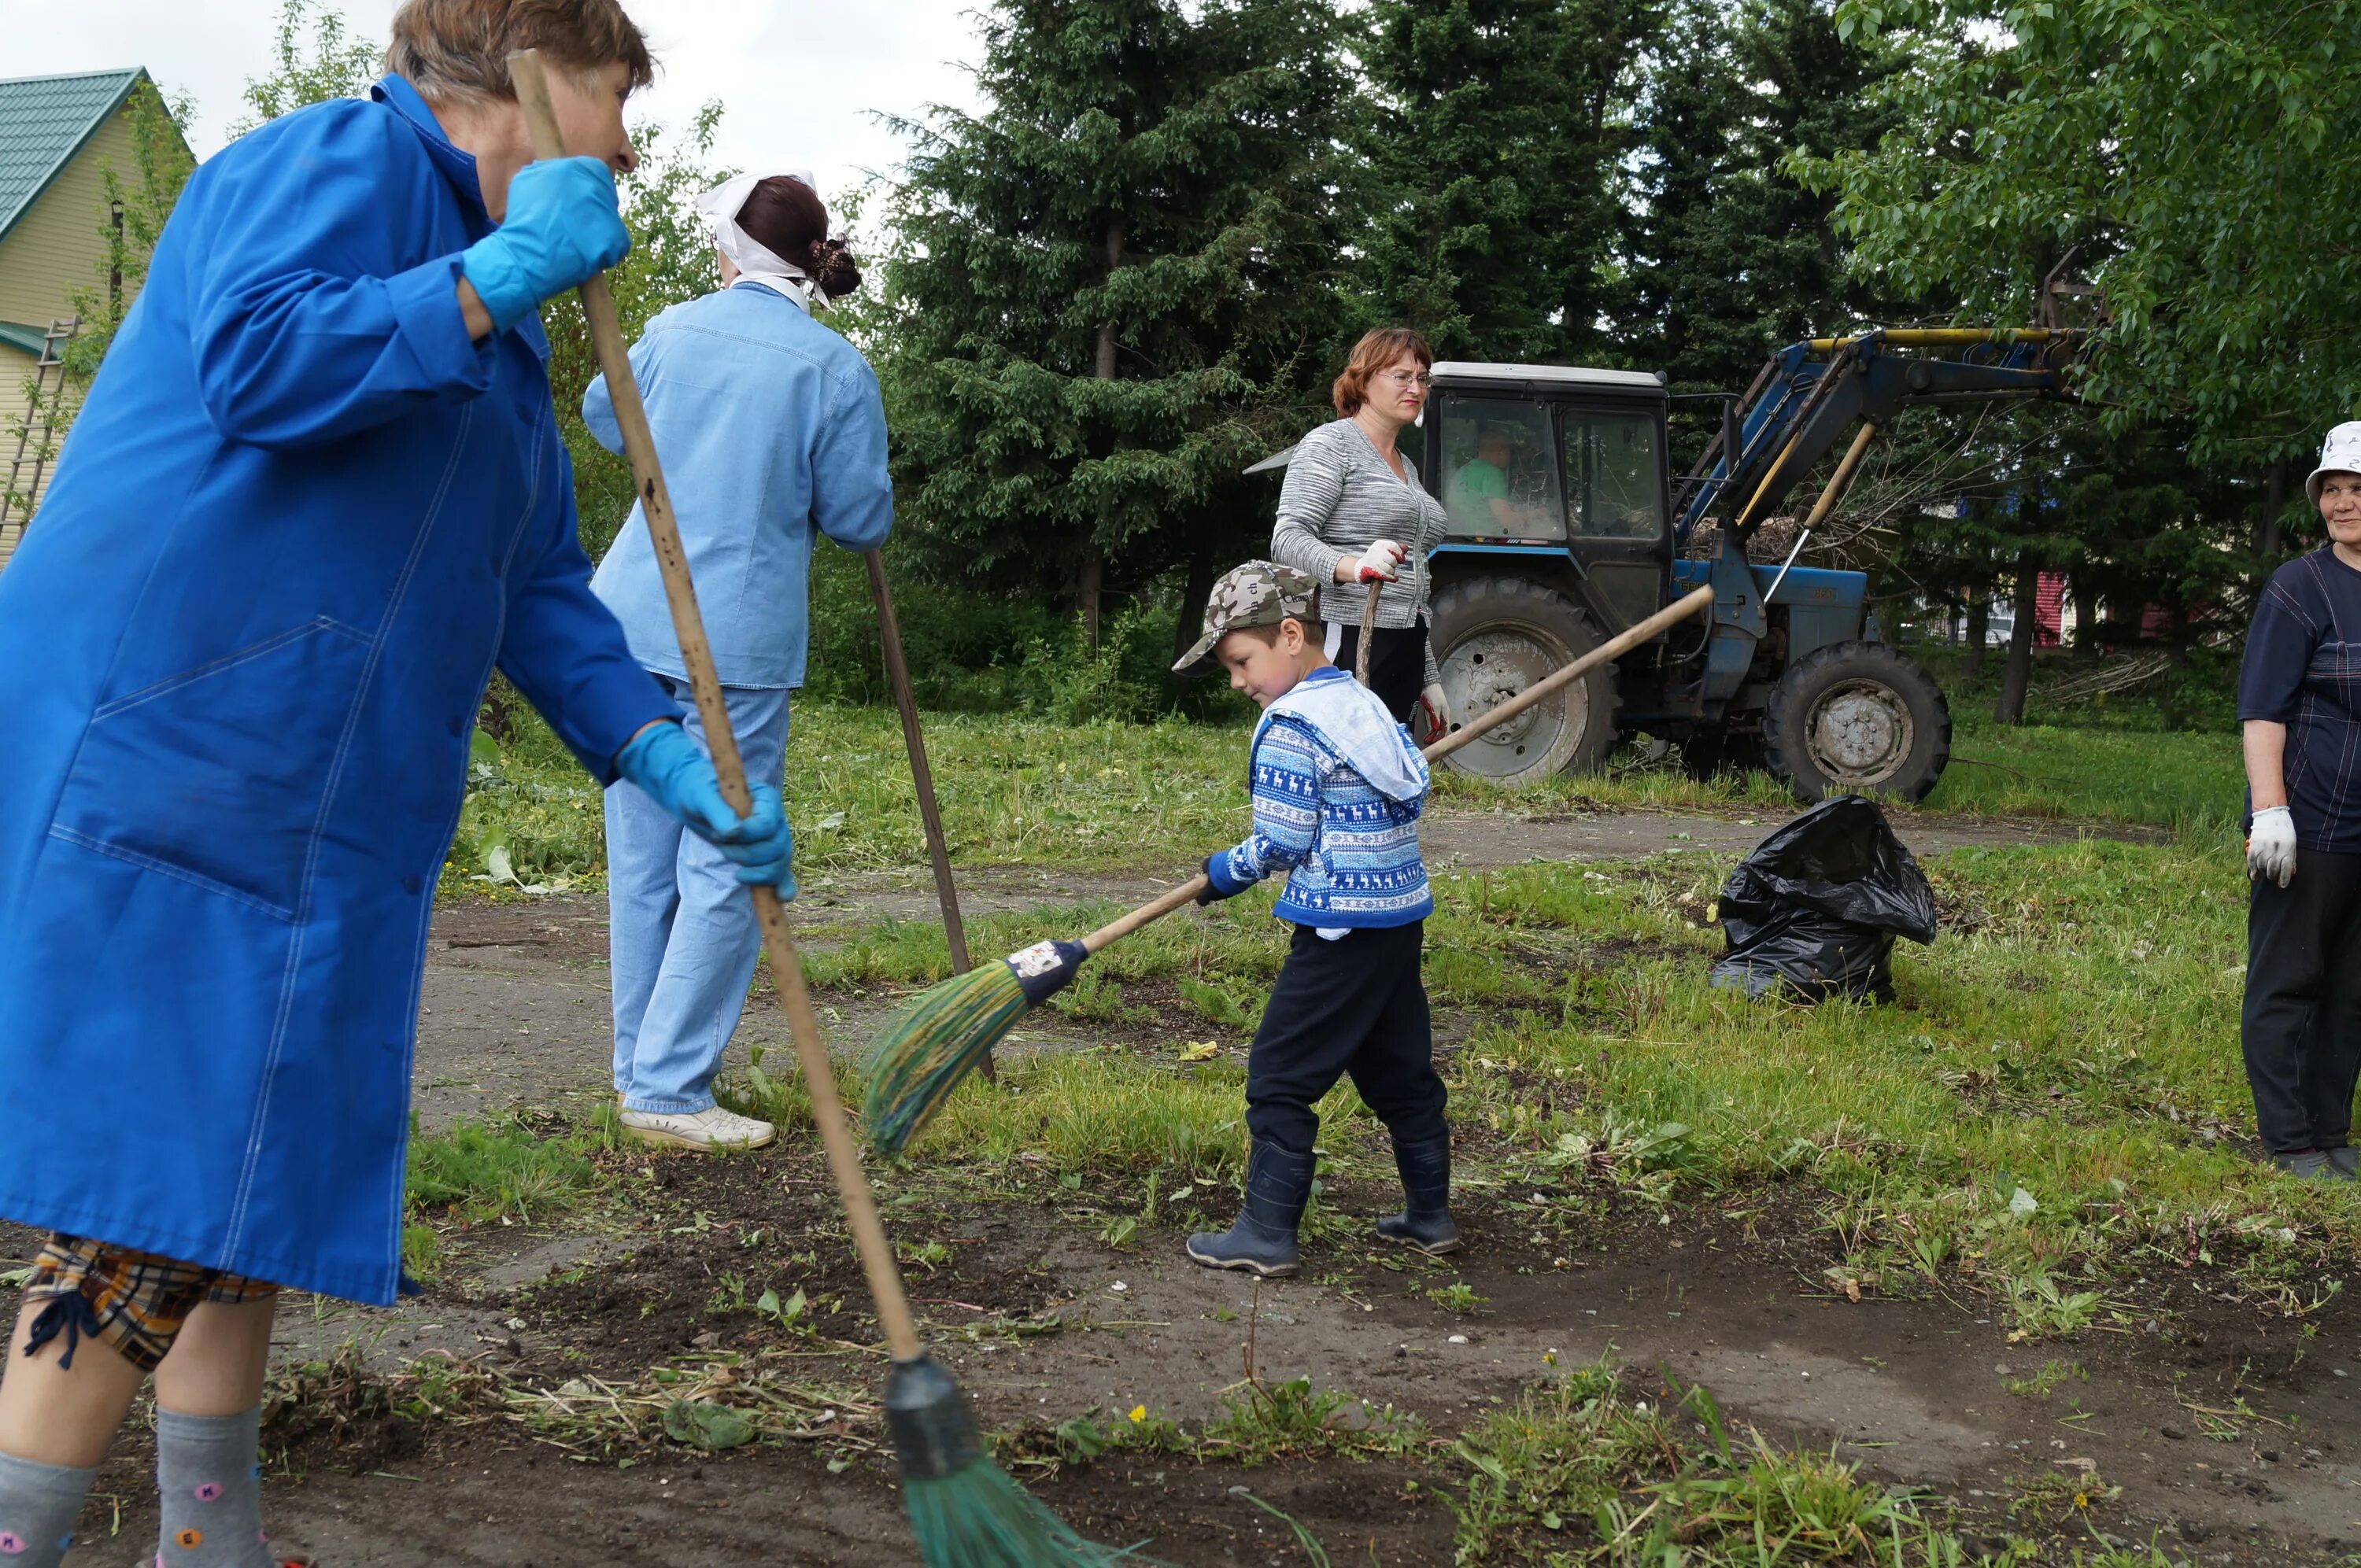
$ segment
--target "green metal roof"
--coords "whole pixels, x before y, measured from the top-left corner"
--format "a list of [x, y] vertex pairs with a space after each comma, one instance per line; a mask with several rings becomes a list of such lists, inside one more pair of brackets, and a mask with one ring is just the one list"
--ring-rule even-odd
[[0, 239], [5, 235], [122, 103], [146, 73], [137, 68], [67, 75], [0, 80]]

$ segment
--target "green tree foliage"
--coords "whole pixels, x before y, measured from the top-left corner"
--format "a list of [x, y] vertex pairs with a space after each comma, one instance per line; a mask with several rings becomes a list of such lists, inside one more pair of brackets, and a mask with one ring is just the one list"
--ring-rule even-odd
[[[607, 277], [625, 341], [633, 342], [647, 322], [664, 309], [719, 287], [712, 236], [694, 204], [697, 194], [728, 179], [733, 171], [712, 165], [712, 147], [723, 113], [719, 102], [707, 102], [686, 129], [673, 133], [652, 124], [633, 128], [640, 167], [618, 182], [632, 250]], [[599, 369], [578, 296], [570, 292], [544, 303], [540, 313], [552, 347], [547, 369], [562, 436], [572, 462], [580, 533], [594, 560], [602, 555], [630, 515], [634, 491], [627, 462], [596, 442], [580, 417], [582, 396]]]
[[1620, 163], [1633, 139], [1629, 117], [1643, 49], [1657, 28], [1660, 0], [1378, 0], [1369, 14], [1362, 62], [1377, 100], [1357, 128], [1366, 253], [1354, 285], [1364, 323], [1404, 322], [1423, 329], [1444, 356], [1518, 361], [1596, 360], [1604, 350], [1600, 323], [1620, 217]]
[[2361, 361], [2348, 350], [2361, 316], [2361, 216], [2343, 197], [2361, 170], [2361, 76], [2353, 70], [2352, 13], [2344, 6], [2290, 7], [2248, 0], [1985, 5], [1982, 0], [1846, 0], [1839, 20], [1850, 37], [1885, 32], [1911, 55], [1916, 69], [1890, 78], [1883, 100], [1897, 122], [1875, 148], [1810, 164], [1807, 171], [1840, 194], [1839, 218], [1863, 262], [1908, 293], [1954, 292], [1969, 313], [2004, 319], [2028, 314], [2042, 278], [2070, 253], [2103, 288], [2113, 320], [2105, 352], [2093, 362], [2089, 388], [2118, 427], [2161, 416], [2183, 417], [2201, 459], [2226, 458], [2249, 471], [2301, 447], [2328, 422], [2361, 411]]
[[260, 78], [248, 78], [242, 94], [247, 111], [230, 126], [231, 137], [240, 136], [282, 115], [315, 103], [362, 95], [380, 72], [382, 50], [369, 40], [351, 35], [343, 15], [317, 0], [283, 0], [274, 38], [275, 68]]
[[101, 165], [107, 215], [99, 227], [103, 250], [91, 281], [74, 294], [74, 307], [83, 325], [67, 352], [68, 376], [76, 386], [88, 386], [146, 277], [157, 239], [195, 164], [179, 127], [194, 110], [187, 98], [169, 101], [152, 82], [141, 81], [126, 105], [133, 149], [132, 167], [120, 170], [109, 159]]
[[893, 426], [903, 523], [923, 540], [935, 570], [1002, 589], [1071, 596], [1091, 613], [1097, 586], [1134, 590], [1179, 567], [1199, 597], [1213, 574], [1268, 537], [1269, 489], [1238, 472], [1316, 419], [1339, 332], [1335, 284], [1344, 252], [1334, 194], [1339, 107], [1348, 97], [1330, 7], [1313, 0], [1000, 0], [984, 15], [978, 114], [937, 110], [910, 131], [917, 146], [888, 214], [902, 244], [884, 268], [884, 296], [873, 319]]
[[1884, 120], [1870, 101], [1894, 61], [1889, 50], [1840, 38], [1832, 13], [1823, 0], [1751, 0], [1734, 8], [1711, 0], [1678, 0], [1658, 43], [1633, 128], [1636, 146], [1622, 249], [1622, 296], [1617, 302], [1619, 346], [1636, 364], [1664, 370], [1677, 389], [1741, 389], [1772, 351], [1801, 337], [1831, 334], [1866, 323], [1892, 323], [1909, 308], [1850, 276], [1833, 225], [1834, 195], [1806, 189], [1786, 167], [1791, 152], [1824, 157], [1872, 145]]

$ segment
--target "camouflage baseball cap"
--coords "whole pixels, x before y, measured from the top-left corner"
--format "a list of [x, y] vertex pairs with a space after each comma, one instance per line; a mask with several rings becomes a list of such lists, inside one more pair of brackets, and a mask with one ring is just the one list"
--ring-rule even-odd
[[1286, 619], [1307, 620], [1316, 618], [1318, 588], [1311, 576], [1296, 568], [1259, 559], [1237, 566], [1216, 581], [1210, 592], [1203, 618], [1203, 637], [1172, 665], [1174, 672], [1185, 674], [1211, 674], [1217, 667], [1210, 655], [1218, 642], [1231, 630], [1277, 625]]

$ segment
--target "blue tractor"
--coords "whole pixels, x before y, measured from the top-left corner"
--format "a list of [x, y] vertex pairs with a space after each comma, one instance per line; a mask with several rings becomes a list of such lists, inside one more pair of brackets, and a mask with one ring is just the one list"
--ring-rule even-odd
[[[1679, 747], [1695, 767], [1756, 755], [1803, 800], [1866, 790], [1916, 802], [1935, 787], [1949, 758], [1950, 721], [1942, 692], [1919, 664], [1881, 640], [1861, 573], [1795, 565], [1809, 535], [1842, 498], [1874, 433], [1913, 405], [2070, 397], [2063, 377], [2088, 340], [2079, 330], [1884, 330], [1795, 344], [1773, 356], [1746, 393], [1725, 405], [1721, 432], [1677, 486], [1667, 466], [1667, 389], [1655, 374], [1545, 366], [1438, 362], [1425, 415], [1402, 439], [1451, 519], [1451, 534], [1433, 557], [1432, 639], [1453, 714], [1465, 722], [1702, 584], [1717, 590], [1710, 617], [1646, 643], [1455, 754], [1452, 765], [1512, 786], [1600, 765], [1621, 736], [1642, 733]], [[1841, 443], [1844, 450], [1784, 563], [1751, 563], [1747, 544], [1792, 492]], [[1719, 523], [1719, 549], [1707, 559], [1686, 559], [1692, 535], [1708, 519]]]

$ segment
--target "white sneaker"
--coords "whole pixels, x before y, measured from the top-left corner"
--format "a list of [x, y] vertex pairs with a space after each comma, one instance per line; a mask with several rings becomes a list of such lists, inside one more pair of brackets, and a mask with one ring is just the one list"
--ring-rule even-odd
[[695, 1113], [675, 1113], [624, 1110], [620, 1113], [622, 1129], [643, 1143], [710, 1152], [721, 1149], [750, 1149], [762, 1147], [774, 1140], [776, 1130], [773, 1124], [738, 1114], [716, 1105]]

